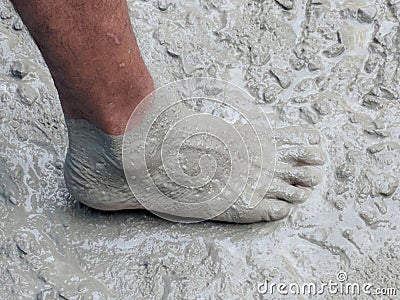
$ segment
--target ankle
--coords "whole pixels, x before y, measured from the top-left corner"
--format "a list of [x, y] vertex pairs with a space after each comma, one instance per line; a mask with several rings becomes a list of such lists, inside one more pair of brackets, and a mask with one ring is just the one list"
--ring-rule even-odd
[[[59, 91], [64, 113], [68, 119], [84, 119], [91, 123], [106, 133], [112, 135], [120, 135], [124, 133], [128, 122], [132, 113], [136, 107], [141, 101], [154, 91], [154, 86], [152, 78], [148, 75], [142, 77], [138, 80], [133, 80], [128, 84], [122, 84], [108, 91], [101, 91], [100, 89], [94, 93], [84, 96], [81, 101], [75, 96], [73, 101], [68, 101], [69, 97], [62, 97]], [[71, 103], [80, 103], [83, 105], [67, 105]], [[90, 107], [85, 107], [84, 103], [91, 103]], [[73, 94], [78, 95], [83, 94], [75, 91]]]

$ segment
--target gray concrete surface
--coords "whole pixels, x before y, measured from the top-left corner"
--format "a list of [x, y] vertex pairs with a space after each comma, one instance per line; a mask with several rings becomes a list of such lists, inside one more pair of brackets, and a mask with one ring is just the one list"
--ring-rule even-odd
[[287, 124], [312, 126], [322, 134], [329, 161], [324, 168], [325, 181], [314, 192], [312, 199], [295, 209], [289, 218], [279, 222], [247, 225], [231, 225], [213, 222], [188, 225], [172, 223], [142, 212], [103, 213], [83, 206], [70, 197], [65, 187], [62, 172], [67, 140], [66, 128], [56, 92], [47, 69], [34, 43], [9, 3], [1, 0], [0, 9], [0, 255], [0, 299], [138, 299], [307, 299], [308, 295], [261, 295], [256, 288], [265, 280], [275, 283], [320, 284], [338, 280], [337, 274], [345, 271], [348, 283], [371, 284], [376, 288], [397, 288], [397, 296], [323, 294], [316, 299], [397, 299], [400, 292], [399, 176], [400, 164], [400, 112], [399, 91], [400, 3], [393, 0], [362, 1], [292, 0], [260, 1], [242, 0], [178, 1], [128, 1], [131, 17], [146, 62], [158, 86], [189, 76], [209, 76], [229, 80], [245, 88], [272, 110]]

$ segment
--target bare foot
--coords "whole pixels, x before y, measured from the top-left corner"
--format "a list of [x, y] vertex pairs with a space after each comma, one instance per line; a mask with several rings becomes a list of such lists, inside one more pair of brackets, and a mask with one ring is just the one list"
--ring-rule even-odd
[[249, 208], [239, 200], [222, 214], [216, 217], [215, 220], [239, 223], [250, 223], [262, 221], [273, 221], [282, 219], [288, 216], [293, 207], [308, 200], [311, 194], [311, 188], [315, 187], [321, 180], [322, 175], [315, 166], [322, 165], [325, 163], [326, 157], [319, 145], [320, 141], [320, 135], [314, 130], [299, 126], [297, 127], [287, 127], [276, 130], [277, 152], [276, 150], [277, 162], [274, 177], [271, 184], [262, 201], [255, 208]]
[[[65, 177], [67, 186], [71, 194], [79, 201], [91, 207], [102, 210], [145, 209], [132, 194], [124, 174], [121, 151], [123, 136], [113, 136], [106, 134], [85, 120], [67, 120], [69, 135], [69, 148], [65, 165]], [[319, 134], [313, 130], [300, 127], [289, 127], [276, 130], [277, 144], [277, 163], [273, 180], [262, 201], [252, 209], [239, 198], [229, 209], [213, 219], [221, 221], [240, 223], [248, 223], [262, 221], [272, 221], [282, 219], [288, 215], [292, 207], [307, 200], [310, 196], [311, 188], [317, 185], [321, 179], [321, 175], [315, 167], [325, 162], [325, 155], [319, 146]], [[174, 194], [170, 190], [170, 195]]]
[[[278, 220], [287, 216], [293, 206], [308, 199], [312, 188], [320, 182], [321, 175], [317, 167], [325, 162], [325, 155], [319, 145], [321, 139], [315, 130], [302, 127], [288, 127], [271, 131], [265, 116], [250, 105], [248, 99], [239, 100], [240, 114], [234, 117], [235, 112], [220, 103], [210, 109], [214, 102], [194, 97], [193, 106], [187, 101], [165, 105], [171, 97], [159, 100], [161, 107], [150, 101], [133, 119], [132, 128], [123, 135], [113, 136], [105, 133], [87, 121], [67, 119], [69, 138], [69, 147], [65, 165], [65, 177], [67, 186], [74, 197], [81, 202], [93, 208], [104, 210], [147, 209], [162, 217], [172, 220], [191, 221], [211, 219], [221, 221], [243, 223]], [[243, 99], [243, 95], [232, 95], [228, 99]]]

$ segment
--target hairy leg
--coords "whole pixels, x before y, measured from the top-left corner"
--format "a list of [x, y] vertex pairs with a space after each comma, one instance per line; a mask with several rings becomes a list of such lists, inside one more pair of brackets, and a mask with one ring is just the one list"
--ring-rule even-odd
[[153, 81], [142, 59], [132, 28], [128, 13], [127, 5], [125, 0], [88, 0], [84, 1], [74, 0], [69, 1], [61, 0], [50, 1], [42, 0], [11, 0], [38, 46], [48, 66], [59, 94], [64, 113], [69, 119], [85, 119], [106, 133], [113, 135], [122, 134], [131, 113], [138, 103], [153, 90]]

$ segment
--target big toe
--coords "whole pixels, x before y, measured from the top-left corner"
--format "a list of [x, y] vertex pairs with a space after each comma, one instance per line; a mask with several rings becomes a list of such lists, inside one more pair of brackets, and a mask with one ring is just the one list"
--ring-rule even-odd
[[237, 223], [252, 223], [264, 221], [275, 221], [280, 220], [288, 216], [291, 210], [291, 205], [287, 202], [275, 199], [264, 199], [254, 208], [248, 209], [250, 208], [237, 207], [235, 204], [226, 211], [213, 219], [219, 221]]

